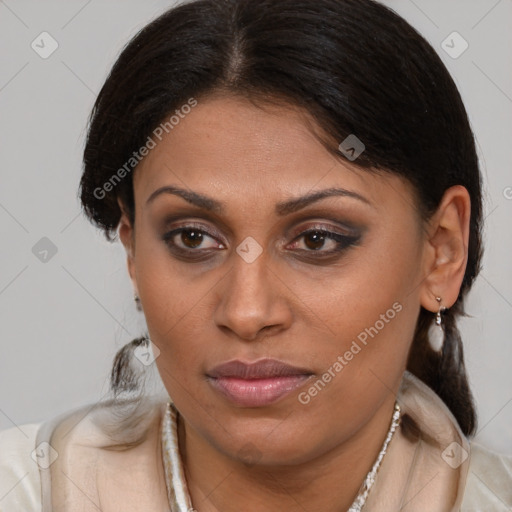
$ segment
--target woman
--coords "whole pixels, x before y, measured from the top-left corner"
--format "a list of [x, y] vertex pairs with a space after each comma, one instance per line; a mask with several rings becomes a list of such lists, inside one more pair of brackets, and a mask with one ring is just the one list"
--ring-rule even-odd
[[[460, 95], [436, 53], [418, 33], [392, 11], [370, 0], [197, 0], [172, 9], [143, 29], [122, 52], [98, 97], [90, 120], [80, 194], [86, 215], [112, 240], [117, 231], [126, 250], [129, 274], [149, 332], [118, 352], [112, 373], [113, 399], [28, 428], [28, 440], [15, 429], [2, 433], [0, 479], [8, 492], [0, 503], [1, 510], [84, 511], [305, 511], [408, 511], [507, 510], [512, 504], [512, 460], [473, 443], [477, 419], [464, 367], [463, 346], [455, 321], [464, 313], [464, 299], [480, 269], [482, 212], [480, 175], [473, 137]], [[166, 392], [147, 392], [155, 364]]]

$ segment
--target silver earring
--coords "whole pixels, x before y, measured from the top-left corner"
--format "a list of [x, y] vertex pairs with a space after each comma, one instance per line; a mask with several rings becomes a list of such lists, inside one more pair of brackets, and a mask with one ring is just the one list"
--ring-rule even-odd
[[134, 300], [136, 304], [136, 307], [137, 311], [142, 311], [142, 308], [139, 296], [136, 294], [134, 294]]
[[431, 325], [428, 332], [428, 337], [430, 345], [433, 350], [437, 352], [441, 351], [444, 343], [445, 335], [444, 328], [442, 324], [442, 320], [441, 313], [447, 308], [441, 305], [441, 298], [436, 296], [436, 299], [439, 304], [439, 309], [436, 315], [435, 321]]

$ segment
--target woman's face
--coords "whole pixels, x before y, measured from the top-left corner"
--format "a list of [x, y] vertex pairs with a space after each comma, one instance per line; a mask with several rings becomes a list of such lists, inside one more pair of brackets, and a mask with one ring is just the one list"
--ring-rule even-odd
[[[135, 215], [135, 248], [128, 266], [142, 303], [151, 340], [161, 351], [156, 363], [169, 394], [185, 420], [188, 432], [230, 458], [267, 464], [292, 464], [314, 459], [350, 439], [386, 406], [388, 421], [407, 358], [419, 310], [424, 241], [411, 186], [396, 175], [379, 176], [357, 169], [349, 160], [329, 154], [312, 133], [303, 113], [286, 107], [268, 106], [261, 109], [242, 99], [213, 97], [199, 102], [150, 151], [134, 173]], [[162, 192], [161, 187], [180, 189], [181, 193]], [[246, 366], [269, 359], [275, 360], [251, 367]], [[316, 195], [324, 191], [334, 192], [321, 198]]]

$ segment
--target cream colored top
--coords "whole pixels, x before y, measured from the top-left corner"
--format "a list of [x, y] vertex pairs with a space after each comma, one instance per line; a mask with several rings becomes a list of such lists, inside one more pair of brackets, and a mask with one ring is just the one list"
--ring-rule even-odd
[[[189, 512], [192, 507], [177, 443], [177, 410], [161, 398], [143, 401], [131, 411], [129, 423], [120, 422], [122, 412], [113, 401], [76, 409], [42, 424], [27, 424], [0, 432], [0, 512], [147, 512]], [[451, 511], [474, 512], [512, 511], [512, 458], [494, 453], [465, 438], [451, 412], [434, 392], [409, 372], [405, 372], [398, 398], [403, 413], [412, 417], [420, 428], [420, 436], [411, 441], [400, 427], [389, 445], [364, 509], [373, 512], [446, 512]], [[171, 426], [171, 442], [166, 451], [162, 443], [162, 431], [166, 414]], [[171, 486], [163, 486], [166, 465], [169, 470]], [[121, 424], [123, 428], [118, 433], [113, 430]], [[129, 443], [122, 450], [120, 443]]]

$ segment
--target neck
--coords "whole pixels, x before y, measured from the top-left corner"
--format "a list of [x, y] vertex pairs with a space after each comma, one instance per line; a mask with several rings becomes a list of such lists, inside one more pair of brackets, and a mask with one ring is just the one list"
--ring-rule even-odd
[[354, 435], [335, 448], [300, 465], [286, 466], [248, 466], [221, 453], [179, 417], [178, 426], [179, 448], [184, 465], [187, 483], [195, 512], [266, 512], [270, 510], [284, 510], [291, 512], [303, 512], [307, 510], [321, 510], [325, 512], [335, 512], [346, 511], [352, 504], [368, 472], [372, 467], [381, 449], [388, 432], [394, 407], [394, 397], [390, 396], [367, 423]]

